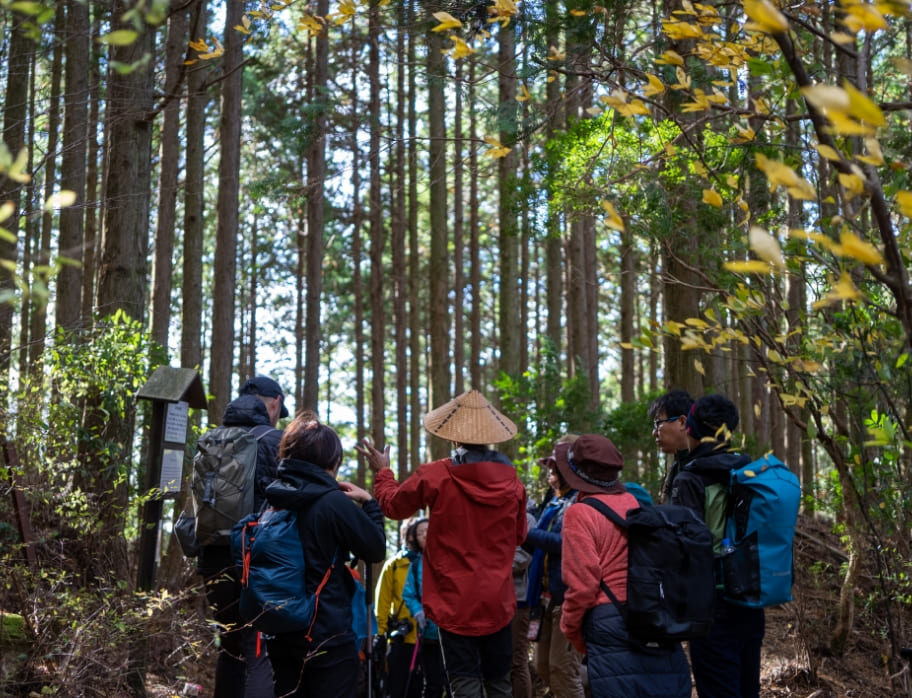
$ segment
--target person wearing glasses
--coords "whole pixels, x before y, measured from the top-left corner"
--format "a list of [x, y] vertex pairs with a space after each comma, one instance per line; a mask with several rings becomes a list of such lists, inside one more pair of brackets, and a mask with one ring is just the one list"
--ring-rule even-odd
[[648, 413], [653, 422], [653, 433], [657, 446], [662, 453], [672, 456], [672, 463], [667, 469], [661, 495], [661, 502], [669, 502], [671, 498], [672, 482], [686, 460], [689, 450], [689, 442], [686, 427], [686, 419], [694, 400], [686, 390], [673, 389], [658, 397], [650, 407]]

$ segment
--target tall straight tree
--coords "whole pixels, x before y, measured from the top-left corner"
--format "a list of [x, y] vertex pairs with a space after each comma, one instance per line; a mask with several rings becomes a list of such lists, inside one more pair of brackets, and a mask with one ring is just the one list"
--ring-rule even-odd
[[[85, 223], [83, 236], [82, 317], [88, 322], [93, 316], [97, 283], [97, 262], [100, 256], [99, 245], [100, 207], [98, 201], [98, 193], [101, 189], [102, 165], [102, 148], [99, 140], [97, 128], [89, 128], [87, 134], [86, 197]], [[90, 51], [89, 76], [90, 74], [88, 124], [97, 124], [101, 123], [102, 83], [102, 51]], [[103, 10], [94, 5], [92, 20], [91, 37], [100, 36]]]
[[171, 314], [171, 297], [176, 208], [180, 159], [180, 90], [183, 80], [188, 41], [188, 14], [185, 0], [172, 0], [167, 32], [165, 67], [165, 88], [162, 124], [160, 132], [160, 151], [158, 209], [152, 273], [151, 318], [151, 338], [167, 349]]
[[394, 145], [390, 178], [392, 193], [391, 228], [391, 253], [394, 279], [393, 312], [395, 324], [397, 432], [397, 451], [399, 455], [400, 477], [408, 472], [407, 459], [410, 430], [408, 422], [410, 393], [409, 386], [409, 366], [408, 359], [410, 320], [408, 305], [409, 296], [408, 263], [406, 253], [407, 222], [406, 213], [406, 146], [405, 137], [407, 94], [406, 89], [406, 23], [407, 3], [401, 3], [397, 11], [398, 27], [396, 33], [396, 88], [393, 96], [395, 100]]
[[[48, 153], [56, 153], [59, 145], [59, 131], [61, 116], [60, 108], [64, 50], [61, 42], [55, 42], [52, 59], [50, 97], [48, 111]], [[47, 324], [47, 303], [29, 302], [28, 361], [33, 379], [38, 380], [42, 369], [39, 359], [43, 354], [46, 346]], [[33, 255], [33, 263], [46, 265], [50, 259], [52, 229], [55, 221], [52, 210], [44, 210], [41, 217], [39, 237]], [[44, 173], [44, 199], [49, 201], [57, 184], [57, 157], [48, 157]], [[60, 3], [56, 10], [55, 25], [58, 35], [62, 32], [65, 25], [65, 3]]]
[[[121, 311], [133, 320], [142, 321], [147, 300], [148, 223], [150, 210], [153, 86], [155, 27], [148, 24], [144, 16], [134, 14], [135, 22], [124, 21], [131, 3], [116, 0], [112, 4], [110, 22], [113, 31], [129, 29], [137, 32], [137, 38], [129, 44], [111, 46], [108, 82], [108, 106], [106, 122], [107, 169], [103, 187], [104, 217], [98, 291], [99, 316], [103, 318]], [[80, 483], [84, 490], [97, 494], [99, 522], [97, 548], [106, 552], [96, 557], [94, 573], [102, 579], [112, 567], [121, 580], [130, 576], [124, 532], [124, 516], [128, 510], [128, 479], [115, 477], [124, 462], [130, 463], [129, 450], [133, 434], [133, 410], [126, 410], [122, 416], [115, 416], [101, 409], [101, 394], [87, 395], [82, 427], [85, 433], [103, 438], [98, 442], [91, 438], [79, 441], [79, 454], [84, 482]], [[111, 442], [123, 445], [120, 453], [111, 453]], [[132, 68], [125, 71], [115, 70], [118, 65]]]
[[[417, 133], [417, 82], [415, 70], [408, 70], [407, 113], [408, 144], [407, 153], [407, 232], [409, 255], [408, 287], [409, 307], [409, 376], [410, 412], [415, 417], [420, 413], [421, 362], [420, 358], [424, 344], [423, 318], [419, 301], [422, 259], [424, 255], [419, 245], [418, 228], [418, 156]], [[407, 33], [406, 50], [407, 62], [400, 66], [400, 70], [416, 65], [416, 42], [415, 33], [406, 29], [415, 26], [417, 0], [405, 0], [407, 11], [407, 21], [400, 30]], [[414, 469], [420, 462], [420, 436], [421, 426], [417, 417], [410, 419], [409, 444], [409, 461]], [[400, 464], [400, 479], [406, 472], [407, 464]]]
[[370, 116], [369, 123], [369, 202], [368, 219], [370, 243], [371, 291], [371, 370], [373, 379], [371, 385], [371, 415], [370, 434], [375, 443], [382, 443], [385, 422], [384, 375], [386, 340], [384, 267], [383, 269], [384, 245], [383, 215], [381, 195], [380, 150], [380, 64], [378, 7], [376, 2], [372, 2], [369, 10], [368, 33], [369, 58], [368, 62], [369, 102], [367, 112]]
[[[27, 35], [26, 16], [15, 11], [7, 11], [12, 26], [7, 67], [7, 80], [3, 109], [3, 142], [13, 157], [17, 157], [25, 146], [26, 121], [28, 104], [30, 53], [33, 49], [33, 44]], [[10, 237], [0, 236], [0, 260], [12, 265], [16, 264], [18, 253], [17, 240], [21, 205], [22, 181], [0, 173], [0, 205], [13, 202], [12, 214], [5, 220], [0, 220], [0, 224], [10, 233]], [[13, 306], [9, 303], [0, 303], [0, 403], [5, 405], [11, 354], [12, 338]], [[0, 291], [12, 291], [15, 286], [11, 269], [5, 265], [0, 265]]]
[[[443, 41], [440, 33], [429, 29], [426, 34], [427, 97], [430, 141], [428, 146], [429, 174], [430, 266], [428, 275], [430, 282], [430, 306], [429, 325], [430, 347], [429, 365], [431, 382], [430, 405], [441, 404], [450, 398], [451, 389], [448, 297], [451, 274], [448, 262], [446, 126], [446, 67], [443, 55]], [[439, 456], [447, 453], [448, 445], [440, 439], [434, 439], [431, 446], [433, 456]]]
[[[203, 218], [205, 177], [204, 172], [206, 105], [208, 101], [205, 84], [206, 64], [196, 63], [190, 67], [187, 79], [186, 128], [184, 194], [180, 353], [182, 366], [198, 368], [202, 365], [202, 338], [200, 328], [202, 317], [202, 265], [204, 222]], [[204, 0], [196, 0], [190, 8], [189, 36], [195, 39], [205, 36], [207, 21], [207, 8]]]
[[243, 92], [242, 85], [242, 34], [235, 27], [241, 24], [245, 5], [244, 0], [228, 0], [226, 10], [222, 81], [221, 87], [219, 184], [217, 202], [217, 220], [214, 268], [212, 327], [209, 388], [213, 396], [209, 410], [210, 418], [220, 420], [230, 398], [234, 355], [238, 225], [241, 117]]
[[61, 254], [77, 261], [79, 265], [66, 265], [61, 268], [57, 281], [56, 326], [60, 328], [73, 329], [80, 327], [83, 306], [81, 302], [84, 240], [87, 146], [88, 85], [90, 40], [88, 4], [74, 0], [66, 0], [66, 59], [61, 177], [61, 187], [75, 194], [73, 204], [60, 211], [58, 244]]
[[[558, 349], [563, 346], [562, 338], [563, 334], [564, 270], [565, 252], [562, 237], [562, 217], [560, 209], [553, 203], [553, 197], [549, 197], [545, 230], [546, 286], [546, 307], [547, 313], [546, 334], [558, 357], [560, 356]], [[563, 126], [565, 122], [564, 104], [561, 98], [560, 82], [555, 78], [546, 82], [546, 117], [545, 132], [546, 140], [553, 138]], [[546, 8], [546, 43], [550, 46], [560, 46], [557, 3], [548, 2]], [[548, 161], [549, 170], [555, 170], [559, 165], [556, 161], [556, 156], [552, 154]], [[543, 404], [554, 404], [557, 395], [545, 394]]]
[[[320, 354], [321, 338], [320, 305], [322, 294], [323, 245], [324, 208], [326, 164], [326, 128], [330, 97], [329, 90], [329, 30], [325, 29], [314, 37], [315, 49], [313, 83], [312, 87], [314, 96], [311, 149], [308, 156], [307, 217], [307, 273], [304, 376], [302, 408], [316, 409], [318, 401]], [[329, 11], [329, 0], [317, 0], [316, 12], [318, 16], [325, 17]]]
[[519, 304], [519, 228], [517, 211], [518, 185], [516, 174], [518, 161], [515, 144], [518, 124], [517, 106], [515, 22], [500, 29], [499, 36], [498, 84], [499, 90], [499, 132], [500, 142], [511, 150], [498, 161], [498, 185], [499, 205], [498, 214], [500, 258], [499, 319], [500, 371], [514, 378], [518, 378], [520, 373], [520, 356], [519, 341], [525, 341], [528, 331], [517, 322], [521, 316]]

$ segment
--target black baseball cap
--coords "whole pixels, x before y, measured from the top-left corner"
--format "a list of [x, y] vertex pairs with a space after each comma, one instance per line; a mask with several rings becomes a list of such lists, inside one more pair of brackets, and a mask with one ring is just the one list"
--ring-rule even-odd
[[[273, 379], [266, 376], [256, 376], [248, 380], [240, 387], [239, 395], [245, 395], [249, 394], [275, 398], [280, 397], [284, 398], [284, 394], [278, 383]], [[288, 417], [289, 413], [283, 401], [280, 414], [280, 418]]]

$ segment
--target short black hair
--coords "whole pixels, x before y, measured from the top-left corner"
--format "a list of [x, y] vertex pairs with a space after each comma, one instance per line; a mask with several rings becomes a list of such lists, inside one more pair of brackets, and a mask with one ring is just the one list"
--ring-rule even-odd
[[712, 394], [701, 397], [694, 403], [692, 416], [704, 432], [709, 431], [709, 434], [720, 429], [724, 425], [729, 432], [735, 431], [739, 423], [739, 411], [733, 402], [725, 396], [720, 394]]
[[659, 412], [665, 410], [666, 417], [673, 418], [687, 415], [695, 401], [687, 390], [679, 389], [672, 389], [657, 398], [649, 407], [648, 414], [651, 419], [655, 419]]

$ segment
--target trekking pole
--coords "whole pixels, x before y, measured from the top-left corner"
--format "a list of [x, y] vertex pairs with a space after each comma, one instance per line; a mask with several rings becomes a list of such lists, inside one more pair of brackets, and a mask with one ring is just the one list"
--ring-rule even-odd
[[403, 696], [408, 697], [411, 682], [414, 672], [418, 655], [418, 651], [421, 641], [421, 634], [420, 630], [416, 628], [416, 640], [415, 645], [411, 659], [409, 668], [409, 672]]

